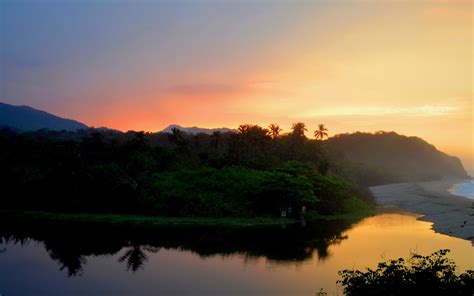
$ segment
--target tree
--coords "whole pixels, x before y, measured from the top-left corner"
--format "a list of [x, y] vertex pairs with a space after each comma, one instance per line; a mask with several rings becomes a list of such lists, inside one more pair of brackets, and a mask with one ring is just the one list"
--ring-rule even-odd
[[276, 139], [279, 138], [280, 134], [280, 132], [283, 130], [278, 126], [280, 125], [276, 124], [273, 123], [268, 126], [269, 131], [269, 135], [270, 135], [272, 139]]
[[174, 127], [171, 131], [173, 132], [168, 136], [171, 143], [172, 143], [177, 146], [177, 151], [188, 153], [189, 152], [188, 148], [188, 141], [185, 136], [186, 136], [186, 133], [184, 133], [179, 129]]
[[307, 130], [305, 123], [299, 122], [296, 123], [294, 123], [293, 122], [291, 135], [296, 138], [306, 139], [305, 133]]
[[314, 135], [316, 139], [320, 139], [321, 141], [324, 137], [328, 137], [328, 132], [327, 134], [328, 129], [326, 128], [324, 124], [319, 124], [317, 130], [315, 130]]
[[169, 141], [179, 147], [181, 147], [186, 146], [187, 142], [186, 138], [185, 137], [185, 133], [179, 129], [174, 127], [171, 131], [173, 132], [169, 135]]
[[369, 269], [365, 272], [357, 270], [345, 270], [338, 272], [342, 278], [339, 282], [343, 286], [345, 295], [445, 295], [474, 295], [474, 271], [469, 270], [460, 275], [456, 275], [456, 267], [453, 261], [447, 258], [449, 250], [443, 249], [426, 256], [414, 254], [407, 260], [400, 258], [396, 260], [390, 260], [386, 262], [379, 263], [377, 269]]
[[148, 143], [148, 140], [144, 131], [138, 131], [140, 132], [136, 132], [135, 135], [134, 139], [132, 141], [132, 145], [138, 150], [142, 150], [146, 148]]
[[176, 145], [180, 145], [178, 144], [184, 140], [181, 130], [175, 127], [173, 127], [171, 131], [173, 132], [169, 135], [169, 138], [170, 142]]
[[142, 268], [144, 264], [148, 259], [148, 257], [144, 250], [152, 253], [156, 253], [161, 249], [158, 247], [146, 246], [142, 246], [138, 244], [131, 244], [125, 252], [117, 261], [126, 263], [127, 270], [132, 270], [130, 271], [135, 272]]
[[210, 139], [211, 137], [211, 146], [215, 149], [213, 150], [217, 150], [221, 141], [222, 136], [220, 131], [215, 131], [211, 134]]

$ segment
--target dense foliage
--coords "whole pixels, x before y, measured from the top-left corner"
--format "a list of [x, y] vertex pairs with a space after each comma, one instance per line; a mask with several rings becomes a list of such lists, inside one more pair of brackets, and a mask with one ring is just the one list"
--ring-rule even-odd
[[369, 269], [365, 272], [354, 270], [345, 270], [340, 272], [342, 279], [340, 282], [344, 288], [344, 293], [349, 296], [364, 295], [452, 295], [474, 295], [474, 271], [469, 270], [459, 275], [456, 274], [456, 267], [453, 261], [445, 257], [450, 250], [440, 250], [430, 255], [426, 256], [415, 254], [408, 260], [402, 258], [385, 262], [379, 263], [376, 270]]
[[331, 171], [331, 162], [322, 141], [307, 139], [304, 134], [305, 128], [303, 123], [294, 124], [293, 132], [283, 136], [278, 134], [278, 129], [268, 130], [258, 126], [241, 125], [237, 133], [223, 133], [189, 135], [176, 129], [171, 134], [121, 133], [100, 130], [80, 131], [76, 133], [40, 131], [32, 133], [18, 133], [5, 129], [0, 132], [0, 176], [4, 193], [0, 200], [5, 208], [37, 209], [67, 211], [99, 211], [156, 214], [174, 216], [278, 216], [284, 209], [290, 216], [299, 217], [304, 206], [307, 211], [322, 214], [342, 213], [367, 208], [368, 194], [358, 186]]

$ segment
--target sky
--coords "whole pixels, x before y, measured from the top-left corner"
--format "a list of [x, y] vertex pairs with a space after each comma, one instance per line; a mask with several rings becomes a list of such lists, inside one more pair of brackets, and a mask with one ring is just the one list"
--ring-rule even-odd
[[105, 126], [121, 130], [159, 131], [170, 124], [206, 127], [235, 127], [243, 123], [266, 125], [277, 122], [287, 132], [293, 122], [304, 121], [311, 131], [321, 122], [328, 126], [331, 135], [344, 132], [385, 130], [423, 138], [441, 150], [460, 157], [467, 168], [474, 170], [473, 119], [473, 0], [335, 0], [329, 1], [269, 0], [133, 1], [97, 0], [0, 0], [0, 101], [16, 105], [27, 105], [98, 127]]

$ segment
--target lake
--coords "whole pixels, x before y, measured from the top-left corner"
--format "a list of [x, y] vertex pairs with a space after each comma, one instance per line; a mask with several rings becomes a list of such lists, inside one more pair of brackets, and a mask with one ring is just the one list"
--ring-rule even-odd
[[416, 215], [404, 213], [384, 213], [360, 220], [315, 221], [304, 225], [283, 225], [276, 227], [237, 229], [233, 228], [163, 228], [94, 226], [11, 223], [2, 222], [0, 230], [0, 292], [1, 296], [26, 295], [293, 295], [313, 295], [322, 287], [331, 296], [342, 289], [336, 285], [339, 269], [375, 267], [378, 262], [386, 259], [404, 257], [415, 251], [425, 255], [442, 248], [451, 249], [450, 256], [463, 271], [474, 267], [474, 248], [469, 241], [435, 233], [430, 229], [431, 223], [416, 220]]

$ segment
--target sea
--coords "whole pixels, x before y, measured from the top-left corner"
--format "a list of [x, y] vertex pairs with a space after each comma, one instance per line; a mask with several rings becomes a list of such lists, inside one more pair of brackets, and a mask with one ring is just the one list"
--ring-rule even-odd
[[474, 200], [474, 178], [473, 180], [469, 180], [464, 182], [453, 185], [453, 186], [449, 191], [453, 194], [465, 197]]

